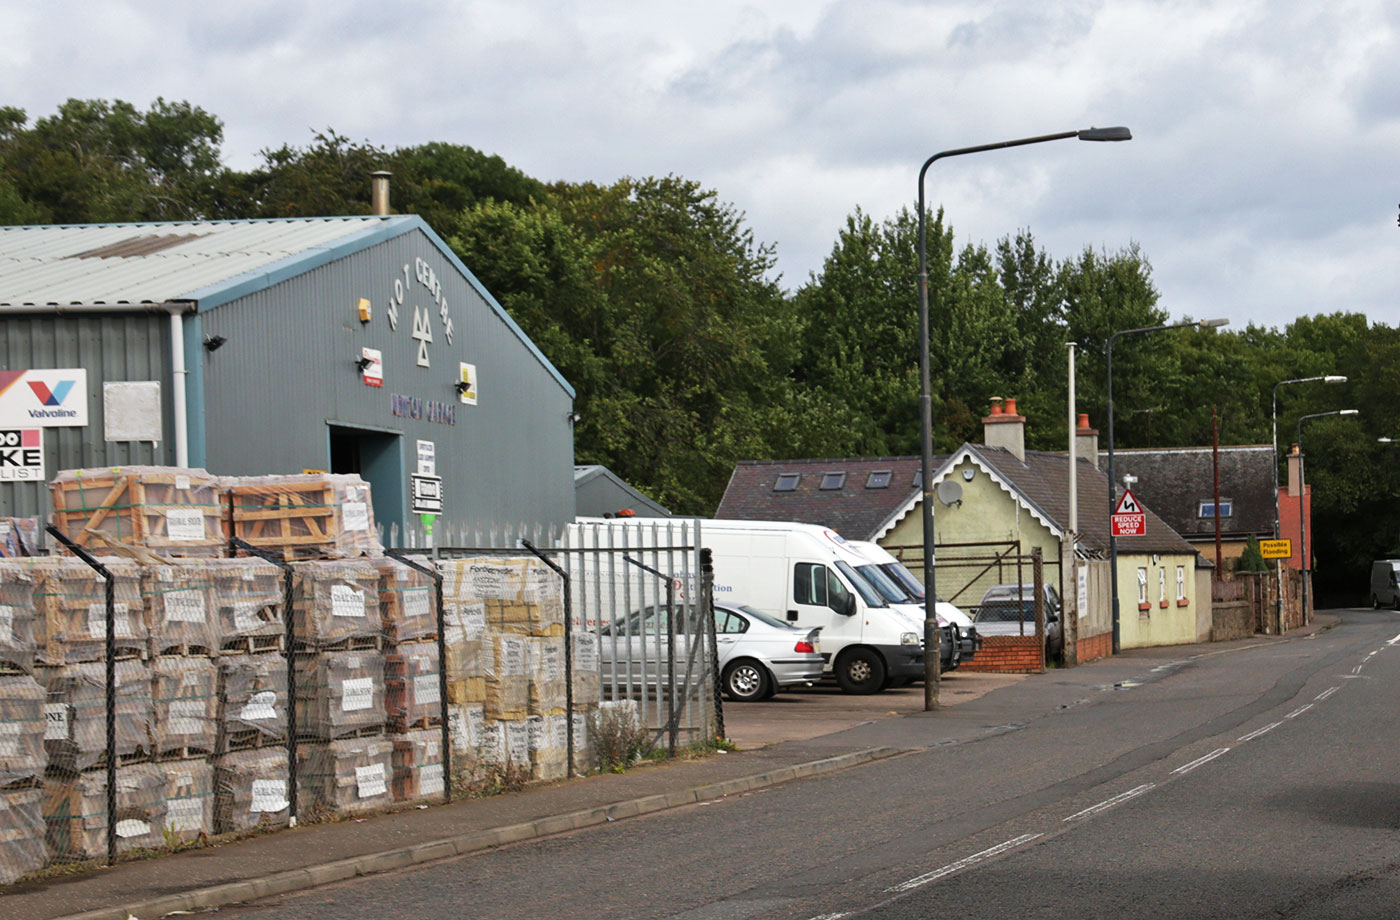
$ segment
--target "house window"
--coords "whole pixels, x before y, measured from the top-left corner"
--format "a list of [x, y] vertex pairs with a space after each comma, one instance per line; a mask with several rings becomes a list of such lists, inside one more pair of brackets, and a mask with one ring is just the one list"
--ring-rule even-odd
[[1165, 574], [1165, 567], [1159, 568], [1159, 607], [1167, 607], [1167, 600]]
[[[1203, 500], [1199, 503], [1198, 510], [1198, 517], [1208, 519], [1216, 517], [1216, 507], [1214, 502], [1210, 500]], [[1219, 516], [1222, 518], [1227, 518], [1232, 516], [1232, 499], [1221, 499], [1219, 505]]]
[[1178, 606], [1187, 606], [1187, 600], [1185, 590], [1185, 585], [1186, 571], [1185, 566], [1177, 566], [1176, 571], [1176, 598]]
[[892, 470], [882, 470], [878, 471], [873, 471], [869, 473], [865, 487], [868, 489], [881, 489], [888, 488], [890, 484], [892, 476]]
[[795, 473], [780, 473], [777, 478], [773, 491], [795, 491], [801, 479], [801, 474]]
[[822, 490], [839, 490], [843, 488], [846, 477], [846, 473], [842, 472], [828, 472], [823, 475], [819, 488]]
[[1140, 610], [1145, 610], [1149, 608], [1150, 604], [1148, 600], [1148, 570], [1144, 566], [1137, 569], [1138, 593], [1138, 605]]

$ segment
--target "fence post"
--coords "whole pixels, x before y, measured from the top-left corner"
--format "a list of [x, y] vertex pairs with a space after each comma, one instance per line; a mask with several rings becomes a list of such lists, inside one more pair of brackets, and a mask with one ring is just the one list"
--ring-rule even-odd
[[107, 864], [112, 865], [116, 860], [116, 764], [115, 637], [115, 575], [95, 558], [72, 541], [51, 522], [45, 529], [87, 565], [99, 573], [104, 578], [105, 622], [105, 679], [106, 787], [105, 791]]
[[725, 738], [721, 682], [718, 661], [717, 633], [713, 599], [713, 575], [712, 552], [707, 547], [700, 550], [701, 568], [701, 595], [703, 606], [702, 610], [709, 640], [716, 727], [716, 737], [721, 739]]
[[[1032, 547], [1032, 557], [1033, 577], [1035, 596], [1034, 606], [1036, 622], [1036, 634], [1038, 642], [1038, 656], [1041, 671], [1045, 671], [1046, 665], [1045, 649], [1047, 628], [1046, 619], [1046, 613], [1043, 600], [1043, 554], [1040, 546]], [[1062, 621], [1062, 635], [1064, 625]]]

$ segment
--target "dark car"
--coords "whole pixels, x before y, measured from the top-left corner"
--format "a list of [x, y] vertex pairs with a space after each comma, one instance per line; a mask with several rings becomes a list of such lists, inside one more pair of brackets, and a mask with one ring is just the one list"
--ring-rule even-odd
[[[1036, 627], [1035, 590], [1033, 583], [996, 585], [988, 590], [976, 610], [974, 620], [978, 633], [983, 636], [1008, 635], [1034, 635]], [[1056, 658], [1061, 654], [1063, 645], [1061, 618], [1061, 602], [1057, 591], [1051, 585], [1043, 585], [1046, 651], [1047, 658]]]

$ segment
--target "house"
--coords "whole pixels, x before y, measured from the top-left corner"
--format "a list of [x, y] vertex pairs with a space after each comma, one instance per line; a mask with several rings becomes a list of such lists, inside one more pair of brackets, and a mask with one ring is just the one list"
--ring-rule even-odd
[[587, 517], [670, 517], [670, 511], [644, 495], [603, 465], [579, 465], [574, 467], [574, 475], [577, 515]]
[[[1116, 449], [1114, 459], [1115, 473], [1121, 485], [1130, 483], [1133, 494], [1207, 558], [1214, 558], [1217, 511], [1214, 498], [1216, 454], [1211, 447]], [[1252, 537], [1265, 540], [1273, 536], [1274, 519], [1273, 450], [1271, 445], [1229, 446], [1218, 448], [1219, 510], [1222, 558], [1231, 569]], [[1107, 451], [1101, 451], [1095, 458], [1101, 470], [1107, 470]], [[1081, 423], [1087, 428], [1087, 420], [1081, 415]]]

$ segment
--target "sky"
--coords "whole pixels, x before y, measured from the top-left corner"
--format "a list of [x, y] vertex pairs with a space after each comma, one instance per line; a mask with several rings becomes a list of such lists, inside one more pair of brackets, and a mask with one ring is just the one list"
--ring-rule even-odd
[[1129, 126], [1131, 143], [1060, 141], [940, 160], [928, 172], [927, 201], [944, 208], [959, 245], [986, 244], [1025, 229], [1057, 261], [1091, 248], [1115, 251], [1136, 243], [1152, 264], [1162, 306], [1175, 317], [1227, 317], [1233, 325], [1283, 326], [1299, 315], [1346, 310], [1400, 326], [1400, 172], [1400, 3], [1377, 0], [1125, 0], [1121, 2], [818, 0], [743, 2], [450, 0], [227, 0], [223, 3], [0, 0], [6, 51], [0, 58], [0, 101], [42, 118], [68, 98], [126, 100], [143, 109], [158, 97], [190, 101], [223, 119], [225, 162], [242, 170], [257, 165], [261, 149], [307, 144], [325, 128], [390, 149], [436, 140], [474, 146], [541, 180], [594, 181], [673, 174], [699, 182], [744, 214], [757, 240], [775, 245], [782, 286], [792, 291], [820, 271], [845, 220], [857, 207], [879, 220], [915, 204], [919, 166], [940, 151], [1098, 126]]

